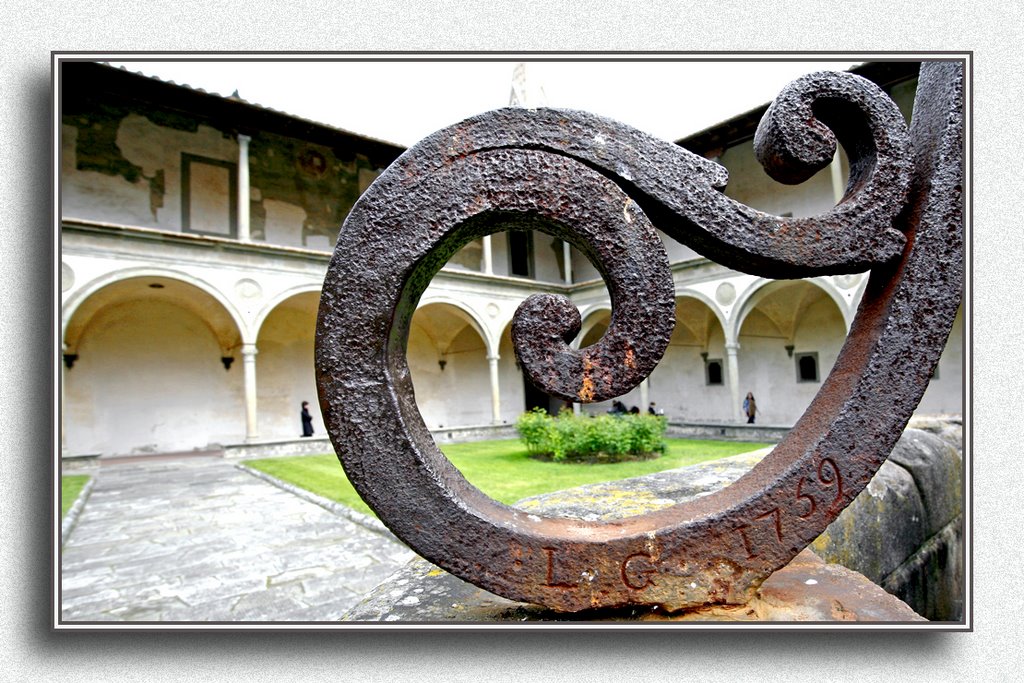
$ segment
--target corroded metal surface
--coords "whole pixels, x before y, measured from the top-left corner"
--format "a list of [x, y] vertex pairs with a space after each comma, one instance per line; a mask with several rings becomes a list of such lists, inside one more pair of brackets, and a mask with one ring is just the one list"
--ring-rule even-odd
[[[775, 177], [795, 183], [831, 159], [836, 136], [851, 158], [851, 179], [844, 200], [821, 217], [791, 219], [760, 213], [724, 196], [725, 169], [680, 148], [600, 117], [576, 111], [505, 109], [468, 119], [423, 140], [398, 159], [363, 195], [344, 224], [323, 288], [317, 333], [316, 368], [321, 406], [332, 440], [350, 480], [386, 525], [422, 556], [490, 592], [567, 611], [632, 604], [659, 604], [669, 609], [747, 601], [761, 583], [815, 538], [864, 487], [889, 453], [923, 393], [950, 330], [962, 289], [962, 65], [942, 62], [923, 64], [910, 134], [893, 102], [871, 83], [850, 74], [816, 73], [787, 86], [766, 115], [756, 139], [757, 153]], [[665, 350], [674, 320], [673, 289], [666, 256], [652, 225], [715, 261], [744, 272], [786, 278], [872, 270], [869, 284], [847, 342], [817, 397], [784, 441], [747, 475], [719, 493], [648, 514], [609, 523], [532, 515], [495, 502], [468, 483], [435, 446], [416, 407], [405, 351], [412, 312], [432, 276], [460, 247], [475, 238], [503, 229], [537, 229], [572, 242], [600, 269], [612, 295], [613, 313], [607, 334], [594, 346], [577, 352], [566, 344], [579, 329], [579, 315], [565, 298], [528, 298], [512, 322], [517, 354], [533, 382], [550, 393], [577, 401], [598, 401], [630, 391], [650, 372]]]

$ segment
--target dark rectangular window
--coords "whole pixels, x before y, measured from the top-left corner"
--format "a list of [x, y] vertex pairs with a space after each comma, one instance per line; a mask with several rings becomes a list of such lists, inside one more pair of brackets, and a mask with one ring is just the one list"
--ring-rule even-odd
[[707, 385], [723, 385], [723, 364], [721, 359], [709, 359], [705, 361], [706, 381]]
[[237, 164], [182, 152], [182, 201], [181, 222], [183, 231], [194, 233], [234, 238], [237, 234], [238, 195]]
[[533, 233], [529, 231], [507, 231], [509, 262], [509, 274], [513, 276], [533, 278]]
[[819, 382], [818, 357], [816, 352], [809, 353], [798, 353], [794, 355], [796, 366], [798, 382]]

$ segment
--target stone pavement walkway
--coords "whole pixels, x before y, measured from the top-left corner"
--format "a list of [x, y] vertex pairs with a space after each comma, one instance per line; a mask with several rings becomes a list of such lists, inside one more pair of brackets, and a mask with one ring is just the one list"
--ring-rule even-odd
[[62, 621], [333, 621], [415, 555], [394, 539], [363, 527], [236, 468], [233, 463], [219, 458], [195, 457], [186, 459], [105, 465], [92, 473], [96, 482], [75, 526], [65, 541], [61, 556]]

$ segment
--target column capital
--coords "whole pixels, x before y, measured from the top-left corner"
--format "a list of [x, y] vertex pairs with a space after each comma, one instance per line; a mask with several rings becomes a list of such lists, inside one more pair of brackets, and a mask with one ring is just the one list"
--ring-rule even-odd
[[236, 135], [238, 142], [242, 144], [246, 144], [251, 141], [251, 136], [240, 133]]
[[241, 347], [240, 351], [243, 357], [253, 357], [258, 354], [258, 350], [256, 344], [252, 343], [244, 343]]
[[739, 350], [741, 346], [739, 342], [725, 342], [724, 346], [727, 352], [735, 352]]
[[496, 353], [492, 354], [490, 354], [486, 356], [487, 360], [490, 362], [496, 362], [500, 359], [500, 355]]

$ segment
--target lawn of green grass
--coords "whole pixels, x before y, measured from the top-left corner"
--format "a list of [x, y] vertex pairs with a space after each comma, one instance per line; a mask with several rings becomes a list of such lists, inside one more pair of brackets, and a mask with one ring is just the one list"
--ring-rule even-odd
[[[525, 497], [588, 484], [622, 479], [690, 465], [763, 448], [772, 444], [675, 439], [666, 439], [668, 446], [665, 455], [654, 460], [601, 464], [571, 464], [539, 461], [530, 458], [520, 440], [498, 440], [442, 445], [441, 450], [469, 481], [495, 500], [511, 504]], [[336, 457], [332, 454], [246, 460], [246, 465], [367, 514], [373, 514], [348, 481]]]
[[61, 477], [61, 518], [65, 517], [81, 491], [90, 478], [88, 475], [70, 475]]

